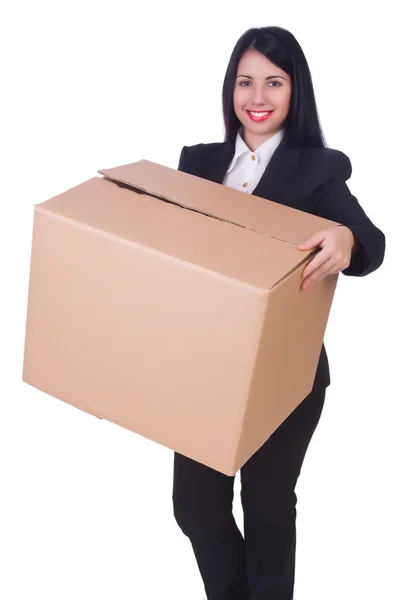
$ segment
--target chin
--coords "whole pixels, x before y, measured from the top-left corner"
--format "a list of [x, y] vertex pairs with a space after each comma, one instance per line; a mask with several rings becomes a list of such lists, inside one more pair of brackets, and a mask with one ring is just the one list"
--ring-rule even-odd
[[280, 130], [278, 126], [270, 126], [267, 124], [256, 124], [252, 125], [252, 123], [248, 123], [250, 124], [246, 126], [246, 129], [251, 133], [255, 135], [264, 135], [273, 134]]

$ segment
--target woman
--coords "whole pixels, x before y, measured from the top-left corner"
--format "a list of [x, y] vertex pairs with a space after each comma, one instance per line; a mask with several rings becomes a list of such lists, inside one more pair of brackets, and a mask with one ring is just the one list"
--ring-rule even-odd
[[[384, 259], [385, 236], [369, 219], [345, 183], [351, 175], [351, 163], [343, 152], [326, 148], [318, 118], [310, 72], [300, 45], [291, 33], [279, 27], [251, 28], [239, 39], [232, 53], [223, 84], [223, 111], [226, 134], [224, 143], [201, 144], [183, 148], [178, 169], [183, 171], [338, 222], [341, 226], [320, 231], [309, 240], [303, 240], [300, 249], [321, 248], [304, 270], [301, 288], [304, 292], [328, 275], [341, 272], [353, 276], [364, 276], [378, 268]], [[232, 513], [234, 479], [175, 452], [173, 500], [175, 517], [181, 529], [190, 539], [209, 600], [293, 600], [296, 535], [296, 484], [308, 446], [319, 420], [330, 380], [327, 356], [323, 345], [312, 391], [241, 469], [241, 498], [244, 515], [244, 538], [238, 528]]]

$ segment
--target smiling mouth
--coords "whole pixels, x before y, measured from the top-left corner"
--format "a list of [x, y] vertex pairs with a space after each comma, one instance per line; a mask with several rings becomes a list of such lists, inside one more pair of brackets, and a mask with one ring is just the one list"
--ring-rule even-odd
[[248, 110], [246, 111], [251, 119], [251, 120], [258, 121], [262, 121], [268, 118], [272, 114], [273, 110], [269, 111], [252, 111]]
[[270, 111], [247, 111], [249, 112], [255, 116], [259, 117], [269, 113]]

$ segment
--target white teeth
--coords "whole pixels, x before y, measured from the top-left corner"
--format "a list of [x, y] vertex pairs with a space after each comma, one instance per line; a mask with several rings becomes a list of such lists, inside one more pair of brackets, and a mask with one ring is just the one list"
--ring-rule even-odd
[[269, 114], [270, 111], [264, 112], [257, 112], [249, 111], [251, 115], [252, 114], [255, 117], [261, 117], [266, 115]]

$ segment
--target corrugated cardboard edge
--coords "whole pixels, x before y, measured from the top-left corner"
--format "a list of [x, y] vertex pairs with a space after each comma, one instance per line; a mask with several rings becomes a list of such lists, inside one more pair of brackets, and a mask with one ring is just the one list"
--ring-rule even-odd
[[119, 183], [123, 184], [123, 186], [132, 191], [139, 191], [147, 195], [167, 202], [193, 212], [196, 212], [223, 222], [225, 222], [247, 229], [246, 227], [236, 222], [225, 219], [218, 216], [212, 213], [198, 209], [193, 207], [174, 200], [164, 195], [152, 192], [149, 190], [135, 184], [133, 185], [125, 180], [119, 177], [116, 178], [108, 174], [107, 174], [106, 170], [99, 170], [98, 173], [102, 174], [106, 180], [110, 181], [116, 184]]
[[[123, 187], [132, 191], [138, 191], [151, 197], [159, 199], [184, 209], [192, 211], [217, 220], [221, 222], [225, 222], [248, 230], [261, 235], [265, 235], [261, 232], [255, 229], [247, 227], [231, 220], [225, 219], [206, 211], [201, 210], [174, 200], [164, 195], [152, 192], [146, 188], [137, 185], [133, 185], [125, 180], [119, 177], [116, 178], [108, 174], [106, 170], [98, 170], [98, 173], [102, 175], [105, 180], [115, 183], [116, 185], [120, 183]], [[307, 252], [301, 260], [291, 269], [273, 284], [268, 290], [272, 289], [282, 281], [303, 264], [311, 259], [319, 250], [316, 248]], [[266, 234], [267, 237], [271, 238], [286, 244], [296, 247], [294, 243], [272, 235]]]

